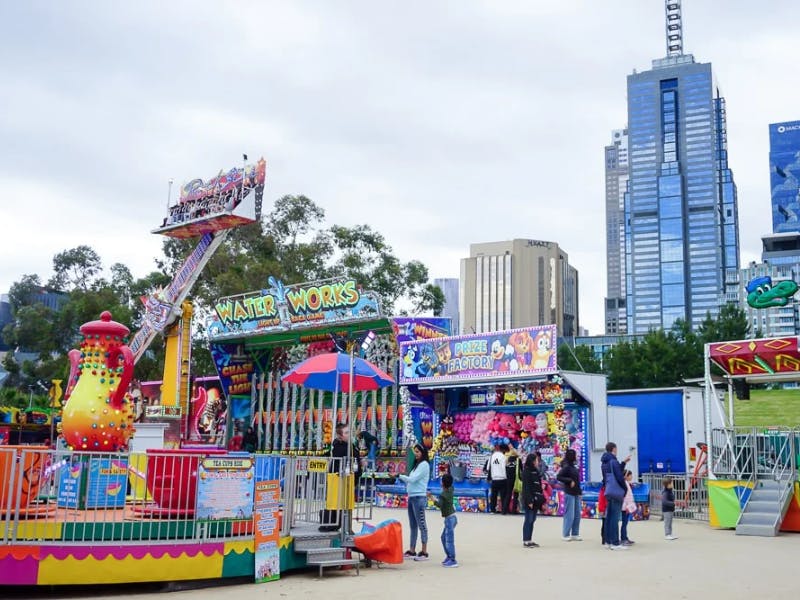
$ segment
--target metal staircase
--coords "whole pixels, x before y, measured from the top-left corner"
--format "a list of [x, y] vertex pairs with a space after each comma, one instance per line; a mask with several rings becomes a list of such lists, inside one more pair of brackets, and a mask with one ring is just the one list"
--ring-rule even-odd
[[736, 527], [736, 535], [743, 535], [773, 537], [777, 535], [792, 499], [795, 483], [793, 477], [784, 479], [758, 479], [738, 520]]
[[356, 573], [360, 575], [360, 560], [349, 556], [350, 548], [346, 546], [333, 546], [334, 540], [340, 540], [339, 532], [325, 533], [296, 534], [294, 538], [294, 552], [306, 555], [306, 565], [319, 567], [319, 575], [321, 579], [324, 567], [355, 567]]

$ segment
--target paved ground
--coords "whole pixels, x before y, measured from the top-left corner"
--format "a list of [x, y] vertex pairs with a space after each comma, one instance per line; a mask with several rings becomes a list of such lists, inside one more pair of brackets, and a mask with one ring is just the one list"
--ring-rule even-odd
[[[240, 600], [249, 598], [412, 599], [490, 598], [496, 600], [524, 597], [599, 599], [654, 599], [659, 598], [748, 599], [797, 597], [800, 572], [797, 557], [800, 550], [800, 534], [785, 534], [775, 538], [736, 537], [732, 531], [716, 531], [701, 523], [676, 521], [674, 528], [678, 541], [664, 541], [662, 522], [654, 520], [630, 525], [629, 536], [638, 543], [626, 553], [604, 550], [599, 543], [599, 521], [582, 521], [583, 542], [563, 543], [560, 539], [561, 518], [539, 518], [533, 537], [542, 546], [537, 549], [521, 548], [521, 516], [459, 514], [456, 541], [460, 569], [444, 569], [439, 565], [443, 557], [440, 540], [441, 517], [432, 511], [429, 515], [431, 561], [362, 570], [359, 578], [354, 571], [327, 571], [323, 580], [318, 579], [316, 570], [289, 574], [279, 581], [262, 585], [246, 584], [167, 593], [146, 588], [124, 589], [124, 598], [134, 600]], [[405, 510], [376, 510], [374, 522], [397, 517], [406, 526]], [[80, 595], [98, 600], [122, 596], [104, 590]], [[63, 592], [48, 597], [64, 597]]]

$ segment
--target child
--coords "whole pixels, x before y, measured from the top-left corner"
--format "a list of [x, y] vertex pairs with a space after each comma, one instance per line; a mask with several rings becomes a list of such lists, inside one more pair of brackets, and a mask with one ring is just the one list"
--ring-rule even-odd
[[608, 543], [605, 528], [606, 522], [605, 515], [606, 517], [607, 501], [605, 495], [605, 486], [602, 484], [598, 496], [597, 511], [601, 521], [601, 541], [604, 548], [608, 546]]
[[454, 530], [457, 524], [457, 519], [455, 512], [453, 501], [453, 478], [448, 472], [442, 476], [442, 491], [437, 500], [434, 501], [435, 505], [441, 510], [441, 514], [444, 519], [444, 526], [441, 538], [446, 557], [442, 564], [445, 568], [454, 568], [459, 566], [456, 559], [454, 540]]
[[665, 539], [670, 541], [678, 539], [677, 536], [672, 535], [672, 527], [675, 505], [675, 501], [673, 487], [673, 481], [671, 477], [665, 477], [663, 481], [662, 500], [662, 511], [664, 523], [665, 535]]
[[621, 540], [622, 545], [627, 546], [632, 546], [635, 542], [629, 539], [627, 533], [627, 527], [629, 522], [633, 517], [637, 510], [637, 506], [634, 500], [631, 483], [632, 481], [632, 472], [629, 470], [625, 470], [626, 493], [623, 500], [622, 509]]

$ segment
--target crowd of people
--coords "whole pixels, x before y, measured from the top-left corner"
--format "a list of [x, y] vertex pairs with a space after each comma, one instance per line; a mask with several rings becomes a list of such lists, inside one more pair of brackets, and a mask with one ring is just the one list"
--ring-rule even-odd
[[[484, 467], [490, 482], [490, 513], [515, 514], [521, 508], [524, 515], [522, 530], [522, 544], [524, 548], [538, 548], [539, 544], [533, 541], [533, 532], [537, 515], [545, 503], [544, 485], [545, 473], [541, 456], [538, 452], [528, 454], [523, 460], [508, 446], [498, 445]], [[609, 442], [601, 459], [602, 484], [598, 501], [598, 512], [601, 516], [601, 541], [603, 547], [613, 551], [628, 550], [635, 542], [628, 537], [628, 524], [637, 507], [633, 497], [632, 472], [625, 468], [631, 456], [620, 462], [617, 457], [617, 444]], [[428, 451], [418, 443], [413, 448], [414, 462], [408, 475], [399, 475], [400, 479], [407, 487], [410, 536], [408, 549], [404, 552], [404, 558], [417, 561], [429, 560], [426, 512], [428, 492], [427, 487], [431, 471]], [[565, 509], [562, 524], [562, 540], [566, 542], [578, 542], [583, 540], [580, 534], [582, 492], [575, 450], [568, 449], [562, 458], [556, 478], [563, 488]], [[454, 493], [452, 476], [448, 473], [441, 478], [442, 491], [434, 501], [444, 519], [441, 539], [445, 557], [442, 565], [449, 568], [458, 567], [455, 545], [455, 530], [457, 523], [453, 499]], [[672, 480], [666, 476], [661, 496], [664, 519], [665, 539], [671, 541], [677, 539], [672, 530], [675, 501]], [[418, 538], [422, 548], [417, 552]]]

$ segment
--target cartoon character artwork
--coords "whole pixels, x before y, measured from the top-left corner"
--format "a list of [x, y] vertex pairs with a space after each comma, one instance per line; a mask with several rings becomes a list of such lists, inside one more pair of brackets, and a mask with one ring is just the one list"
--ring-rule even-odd
[[549, 366], [551, 356], [555, 353], [551, 346], [551, 337], [547, 331], [539, 331], [533, 341], [533, 352], [532, 367], [535, 369], [547, 369]]
[[492, 342], [490, 351], [493, 362], [493, 371], [498, 372], [504, 372], [508, 370], [509, 366], [506, 357], [505, 347], [503, 343], [500, 339], [496, 339]]
[[549, 430], [548, 414], [544, 412], [536, 413], [535, 420], [536, 426], [533, 435], [539, 445], [543, 445], [548, 442]]
[[749, 306], [756, 309], [763, 309], [773, 307], [781, 307], [786, 306], [792, 297], [797, 292], [799, 287], [797, 283], [792, 280], [784, 280], [773, 284], [771, 277], [767, 276], [754, 278], [747, 284], [746, 289], [748, 293], [747, 300]]
[[435, 350], [438, 362], [438, 363], [435, 375], [447, 375], [447, 366], [452, 357], [452, 354], [449, 342], [442, 342], [436, 346]]
[[415, 347], [409, 346], [403, 358], [403, 378], [413, 378], [417, 373], [419, 367], [423, 361], [421, 360], [417, 360], [417, 351]]
[[512, 333], [509, 337], [509, 345], [513, 347], [514, 352], [511, 364], [511, 370], [525, 370], [531, 367], [533, 344], [533, 339], [528, 331], [525, 330]]

